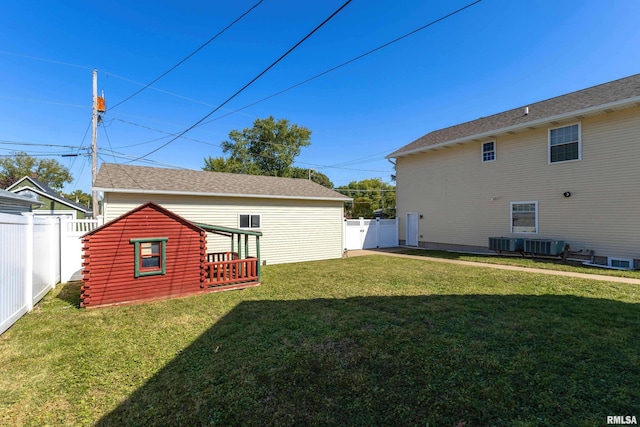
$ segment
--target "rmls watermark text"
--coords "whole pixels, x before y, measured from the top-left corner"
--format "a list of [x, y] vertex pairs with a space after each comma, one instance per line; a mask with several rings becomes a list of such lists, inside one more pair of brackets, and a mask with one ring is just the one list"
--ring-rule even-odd
[[607, 425], [638, 425], [636, 416], [607, 416], [606, 419]]

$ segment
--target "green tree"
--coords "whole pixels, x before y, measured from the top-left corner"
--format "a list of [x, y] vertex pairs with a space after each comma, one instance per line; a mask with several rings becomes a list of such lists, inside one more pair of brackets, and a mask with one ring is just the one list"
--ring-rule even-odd
[[347, 205], [346, 209], [348, 217], [359, 218], [361, 217], [366, 218], [372, 218], [374, 215], [374, 211], [372, 207], [373, 203], [368, 197], [358, 197], [354, 199], [350, 209]]
[[302, 148], [310, 145], [311, 130], [291, 123], [285, 119], [275, 120], [272, 115], [267, 118], [255, 120], [251, 128], [246, 128], [241, 131], [233, 130], [229, 133], [229, 140], [222, 142], [223, 153], [229, 153], [229, 157], [205, 158], [205, 164], [202, 170], [223, 172], [242, 173], [286, 177], [294, 173], [292, 170], [295, 159], [300, 153]]
[[317, 171], [303, 168], [295, 167], [291, 167], [288, 174], [285, 176], [293, 178], [310, 179], [314, 182], [326, 187], [332, 189], [334, 185], [333, 184], [327, 175]]
[[62, 195], [70, 200], [75, 201], [75, 202], [87, 207], [92, 207], [92, 195], [84, 192], [80, 188], [70, 193], [63, 193]]
[[347, 186], [342, 186], [335, 189], [341, 193], [354, 199], [353, 203], [346, 204], [346, 215], [353, 218], [362, 217], [366, 217], [371, 218], [376, 210], [382, 209], [382, 216], [389, 218], [395, 218], [396, 195], [395, 190], [395, 186], [384, 182], [379, 178], [372, 178], [363, 180], [350, 182]]
[[63, 188], [64, 184], [72, 182], [73, 178], [69, 170], [63, 165], [54, 159], [37, 159], [24, 152], [19, 152], [12, 155], [0, 159], [0, 188], [6, 188], [25, 176], [37, 176], [37, 179], [43, 182], [58, 192]]
[[261, 175], [260, 171], [256, 164], [250, 161], [243, 162], [236, 158], [212, 157], [204, 158], [205, 165], [202, 170], [209, 171], [233, 173], [256, 175]]

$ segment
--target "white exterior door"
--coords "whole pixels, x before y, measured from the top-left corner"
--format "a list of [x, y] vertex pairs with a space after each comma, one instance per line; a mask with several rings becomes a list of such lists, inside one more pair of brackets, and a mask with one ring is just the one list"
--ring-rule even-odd
[[418, 213], [406, 213], [406, 246], [418, 246]]

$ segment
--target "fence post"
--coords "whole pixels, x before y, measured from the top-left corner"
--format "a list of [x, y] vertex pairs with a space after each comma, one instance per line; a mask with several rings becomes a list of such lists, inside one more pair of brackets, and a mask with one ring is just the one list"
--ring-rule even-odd
[[24, 281], [24, 294], [27, 311], [32, 311], [33, 307], [33, 257], [34, 223], [34, 219], [33, 214], [25, 215], [27, 219], [25, 242], [25, 266], [23, 283]]
[[49, 271], [50, 283], [51, 289], [55, 288], [57, 281], [57, 267], [58, 259], [60, 251], [58, 250], [59, 244], [59, 239], [56, 239], [56, 234], [59, 229], [59, 225], [60, 217], [54, 217], [53, 221], [49, 221], [48, 227], [49, 235], [49, 254], [50, 252], [49, 261], [50, 259], [49, 267]]
[[395, 239], [396, 245], [399, 245], [399, 220], [397, 216], [396, 215], [395, 222]]
[[344, 218], [343, 219], [342, 238], [342, 248], [343, 254], [346, 254], [347, 248], [347, 221], [346, 217]]
[[61, 282], [66, 276], [66, 263], [67, 255], [65, 255], [67, 247], [68, 232], [69, 222], [68, 218], [65, 216], [60, 218], [60, 268]]

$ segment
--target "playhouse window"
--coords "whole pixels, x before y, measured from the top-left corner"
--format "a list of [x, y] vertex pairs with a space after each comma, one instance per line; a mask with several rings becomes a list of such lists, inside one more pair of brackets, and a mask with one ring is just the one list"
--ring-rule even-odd
[[153, 275], [162, 275], [166, 274], [166, 243], [169, 238], [144, 238], [142, 239], [131, 239], [130, 242], [134, 244], [134, 277], [148, 276]]

